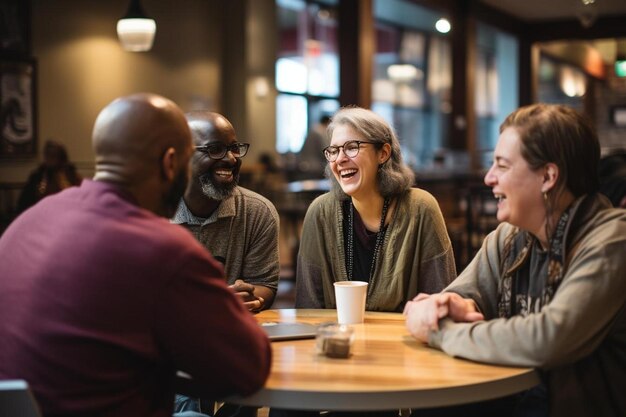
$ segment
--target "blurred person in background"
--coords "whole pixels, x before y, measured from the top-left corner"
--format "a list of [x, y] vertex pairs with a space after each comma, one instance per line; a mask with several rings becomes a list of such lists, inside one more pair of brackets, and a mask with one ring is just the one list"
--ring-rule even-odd
[[329, 115], [323, 115], [315, 125], [308, 132], [300, 151], [296, 156], [299, 173], [298, 176], [301, 179], [320, 179], [324, 178], [324, 172], [327, 162], [322, 151], [329, 143], [327, 129], [331, 119]]
[[52, 140], [47, 140], [44, 146], [43, 153], [44, 161], [30, 175], [20, 195], [18, 202], [18, 214], [35, 204], [44, 197], [54, 194], [68, 187], [79, 185], [82, 179], [77, 172], [75, 167], [69, 160], [66, 148], [61, 144]]
[[599, 169], [600, 183], [600, 192], [608, 197], [614, 207], [626, 208], [626, 150], [621, 150], [607, 155], [600, 159]]

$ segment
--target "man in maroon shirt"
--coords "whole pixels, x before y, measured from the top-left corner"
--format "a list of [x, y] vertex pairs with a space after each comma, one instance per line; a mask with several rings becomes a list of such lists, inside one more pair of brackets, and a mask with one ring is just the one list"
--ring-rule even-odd
[[83, 184], [42, 200], [15, 220], [0, 239], [0, 379], [24, 379], [30, 384], [45, 415], [152, 416], [171, 416], [175, 370], [184, 370], [205, 386], [206, 393], [217, 398], [233, 394], [248, 394], [260, 388], [268, 375], [272, 352], [265, 334], [224, 281], [222, 268], [186, 230], [159, 216], [172, 216], [189, 178], [188, 163], [193, 147], [185, 116], [173, 102], [157, 95], [139, 94], [115, 100], [98, 115], [92, 136], [97, 165], [94, 180], [84, 180]]

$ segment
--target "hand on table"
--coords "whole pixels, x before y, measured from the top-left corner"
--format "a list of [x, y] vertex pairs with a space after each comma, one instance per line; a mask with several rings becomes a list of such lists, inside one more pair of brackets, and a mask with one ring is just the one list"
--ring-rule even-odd
[[261, 297], [255, 295], [254, 293], [255, 289], [254, 285], [247, 283], [241, 279], [237, 279], [234, 284], [229, 286], [241, 299], [248, 310], [255, 312], [261, 310], [264, 304], [265, 300]]
[[441, 318], [448, 317], [457, 322], [470, 322], [484, 320], [484, 316], [477, 310], [474, 301], [470, 299], [465, 299], [455, 293], [447, 293], [429, 294], [419, 293], [413, 300], [408, 302], [405, 307], [403, 313], [406, 318], [406, 327], [413, 337], [423, 342], [428, 342], [428, 336], [430, 331], [439, 329], [438, 323]]

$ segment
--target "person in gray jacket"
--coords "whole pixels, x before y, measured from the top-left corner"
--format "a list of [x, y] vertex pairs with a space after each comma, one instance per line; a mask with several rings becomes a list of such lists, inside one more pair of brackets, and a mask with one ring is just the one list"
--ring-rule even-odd
[[[597, 135], [587, 120], [569, 107], [558, 105], [535, 104], [517, 110], [504, 121], [494, 155], [494, 162], [484, 179], [498, 200], [497, 219], [503, 223], [485, 239], [481, 249], [466, 270], [441, 293], [430, 295], [420, 294], [405, 307], [407, 328], [414, 337], [451, 355], [488, 363], [537, 368], [543, 382], [538, 387], [516, 396], [475, 407], [485, 417], [495, 404], [500, 415], [590, 416], [626, 416], [626, 398], [621, 387], [626, 378], [626, 255], [626, 210], [613, 208], [608, 200], [599, 193], [598, 166], [600, 151]], [[473, 406], [432, 410], [435, 415], [469, 415]]]

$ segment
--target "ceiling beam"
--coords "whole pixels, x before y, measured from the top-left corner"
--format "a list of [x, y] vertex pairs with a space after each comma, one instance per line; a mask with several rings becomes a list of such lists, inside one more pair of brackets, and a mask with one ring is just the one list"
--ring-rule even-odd
[[501, 30], [516, 35], [525, 35], [527, 24], [519, 18], [476, 0], [470, 0], [470, 6], [469, 11], [475, 19]]
[[558, 40], [586, 40], [606, 38], [615, 38], [626, 37], [626, 15], [614, 16], [601, 17], [596, 20], [590, 28], [583, 28], [579, 20], [568, 20], [546, 21], [539, 23], [535, 23], [527, 24], [527, 36], [530, 41], [535, 42]]

